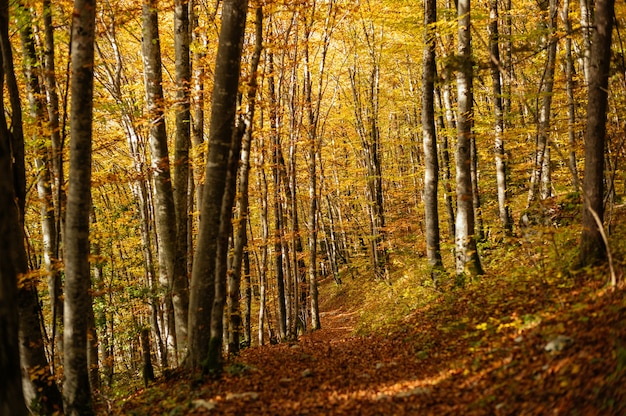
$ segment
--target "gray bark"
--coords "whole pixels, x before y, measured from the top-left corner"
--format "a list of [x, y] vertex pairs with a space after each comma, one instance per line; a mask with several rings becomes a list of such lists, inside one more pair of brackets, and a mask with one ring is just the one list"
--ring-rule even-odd
[[[229, 287], [229, 315], [231, 329], [229, 335], [229, 353], [236, 354], [240, 347], [240, 337], [242, 326], [242, 319], [239, 305], [241, 276], [244, 257], [244, 250], [247, 243], [247, 231], [249, 199], [248, 189], [249, 185], [250, 157], [253, 121], [255, 113], [257, 86], [257, 72], [262, 50], [263, 18], [262, 7], [258, 6], [255, 13], [255, 47], [250, 66], [250, 80], [248, 84], [246, 114], [238, 121], [246, 128], [242, 141], [240, 166], [238, 176], [238, 195], [237, 210], [239, 214], [237, 220], [237, 225], [234, 237], [234, 245], [232, 265], [232, 271], [229, 275], [228, 283]], [[247, 323], [249, 324], [249, 306], [246, 307]], [[247, 342], [249, 343], [249, 325], [247, 333]], [[250, 290], [249, 280], [245, 292]], [[249, 303], [250, 294], [246, 293], [246, 298]]]
[[[56, 83], [54, 30], [50, 0], [43, 0], [44, 45], [43, 72], [43, 78], [47, 100], [48, 122], [48, 129], [51, 140], [51, 155], [54, 213], [56, 231], [51, 246], [51, 251], [57, 260], [61, 259], [60, 247], [64, 230], [64, 211], [65, 201], [62, 141], [59, 117], [59, 102]], [[62, 353], [63, 339], [62, 327], [63, 321], [63, 304], [61, 274], [57, 273], [49, 277], [49, 291], [51, 299], [55, 299], [51, 303], [51, 313], [53, 321], [52, 330], [52, 337], [56, 339], [57, 352]], [[54, 358], [55, 347], [53, 343], [51, 354]]]
[[[60, 393], [55, 383], [48, 383], [52, 377], [44, 348], [44, 343], [41, 328], [39, 300], [34, 279], [26, 279], [18, 288], [17, 303], [19, 322], [19, 340], [22, 371], [23, 392], [27, 403], [47, 415], [63, 407]], [[17, 81], [15, 76], [8, 24], [8, 4], [2, 2], [0, 6], [0, 44], [2, 51], [3, 83], [6, 77], [6, 85], [1, 85], [8, 91], [11, 117], [9, 132], [5, 116], [0, 117], [0, 121], [10, 143], [10, 153], [13, 164], [11, 175], [13, 180], [13, 192], [18, 210], [18, 221], [14, 226], [9, 238], [16, 242], [14, 264], [16, 275], [26, 275], [28, 270], [27, 259], [24, 244], [24, 227], [26, 188], [24, 150], [24, 139], [22, 127], [22, 112]], [[41, 371], [41, 376], [31, 377], [35, 371]]]
[[189, 158], [191, 128], [190, 107], [190, 88], [191, 76], [190, 53], [189, 10], [186, 0], [176, 0], [174, 11], [174, 30], [176, 85], [176, 129], [174, 175], [174, 198], [176, 229], [176, 249], [174, 269], [174, 275], [172, 279], [172, 297], [175, 313], [177, 348], [180, 354], [186, 349], [187, 341], [187, 325], [189, 301], [189, 288], [187, 264], [188, 249], [188, 197], [190, 165]]
[[440, 249], [440, 239], [438, 205], [438, 186], [439, 172], [434, 107], [434, 84], [436, 73], [435, 50], [435, 32], [434, 25], [437, 21], [436, 0], [424, 0], [424, 23], [425, 27], [424, 34], [422, 97], [422, 127], [424, 158], [424, 201], [427, 256], [433, 280], [437, 279], [437, 272], [443, 267]]
[[506, 158], [504, 142], [504, 113], [502, 95], [502, 76], [500, 72], [501, 64], [499, 43], [500, 41], [498, 19], [499, 21], [498, 0], [491, 0], [490, 3], [489, 43], [491, 72], [495, 122], [494, 129], [494, 138], [495, 144], [494, 148], [496, 172], [499, 217], [503, 229], [506, 235], [511, 235], [512, 231], [512, 220], [509, 209], [508, 200], [506, 169]]
[[71, 55], [72, 61], [72, 79], [71, 84], [72, 100], [70, 121], [71, 135], [69, 184], [66, 216], [65, 246], [66, 285], [64, 327], [64, 386], [63, 391], [65, 406], [65, 415], [93, 415], [87, 357], [87, 333], [92, 299], [90, 294], [91, 278], [89, 259], [89, 227], [91, 207], [91, 172], [94, 46], [96, 5], [94, 0], [76, 0], [74, 6]]
[[546, 30], [544, 38], [544, 44], [547, 50], [546, 64], [540, 85], [539, 94], [536, 148], [534, 166], [532, 171], [527, 204], [529, 206], [534, 202], [538, 194], [542, 200], [550, 197], [552, 193], [551, 184], [550, 153], [550, 139], [549, 137], [551, 117], [553, 88], [557, 48], [557, 42], [554, 38], [554, 34], [556, 30], [556, 17], [557, 13], [556, 4], [556, 0], [550, 0], [546, 7], [542, 12], [547, 14], [543, 24]]
[[574, 63], [572, 53], [572, 35], [573, 33], [571, 21], [569, 17], [569, 12], [570, 4], [569, 0], [564, 0], [561, 15], [567, 36], [565, 39], [565, 65], [566, 89], [568, 108], [568, 127], [569, 149], [569, 167], [572, 178], [572, 183], [574, 191], [578, 191], [580, 187], [580, 183], [575, 150], [577, 132], [576, 121], [576, 104], [574, 94]]
[[172, 290], [174, 285], [176, 242], [176, 222], [167, 137], [163, 105], [162, 68], [158, 24], [157, 0], [145, 0], [142, 7], [143, 25], [142, 53], [143, 57], [146, 99], [149, 121], [149, 138], [151, 154], [151, 164], [154, 183], [154, 206], [157, 237], [158, 242], [159, 278], [161, 284], [166, 286], [167, 290], [165, 301], [166, 312], [168, 316], [168, 327], [167, 342], [169, 347], [176, 351], [176, 316], [180, 316], [184, 311], [172, 311], [172, 307], [182, 308], [181, 302], [172, 306]]
[[595, 213], [601, 222], [604, 216], [603, 198], [604, 194], [604, 152], [606, 136], [606, 122], [608, 102], [608, 82], [610, 66], [611, 44], [614, 14], [614, 0], [596, 0], [593, 34], [593, 47], [590, 59], [590, 73], [588, 94], [586, 136], [585, 140], [585, 167], [583, 187], [584, 206], [582, 223], [583, 227], [581, 238], [580, 253], [579, 259], [581, 266], [592, 265], [605, 260], [607, 256], [607, 248], [603, 240], [601, 232], [592, 213]]
[[[222, 20], [216, 63], [209, 140], [209, 147], [205, 177], [205, 187], [201, 208], [201, 219], [198, 232], [199, 235], [193, 263], [190, 291], [189, 324], [188, 332], [189, 340], [189, 366], [196, 367], [202, 366], [205, 371], [218, 371], [221, 364], [223, 301], [222, 292], [227, 273], [225, 268], [227, 251], [224, 245], [224, 235], [228, 245], [228, 229], [231, 216], [229, 211], [232, 207], [224, 197], [227, 189], [227, 175], [229, 163], [233, 156], [231, 150], [236, 139], [235, 123], [240, 64], [247, 7], [247, 0], [226, 0], [223, 5]], [[218, 248], [222, 249], [223, 258], [218, 257]], [[228, 218], [228, 224], [224, 224], [224, 218]], [[222, 245], [217, 244], [218, 236]]]
[[483, 273], [477, 250], [476, 244], [472, 190], [471, 169], [471, 150], [472, 134], [473, 104], [472, 100], [473, 88], [472, 50], [470, 28], [471, 24], [470, 15], [470, 0], [459, 0], [458, 5], [458, 52], [461, 66], [457, 74], [457, 89], [458, 103], [457, 126], [458, 132], [456, 154], [456, 182], [457, 206], [455, 243], [456, 271], [457, 276], [466, 276], [473, 277]]

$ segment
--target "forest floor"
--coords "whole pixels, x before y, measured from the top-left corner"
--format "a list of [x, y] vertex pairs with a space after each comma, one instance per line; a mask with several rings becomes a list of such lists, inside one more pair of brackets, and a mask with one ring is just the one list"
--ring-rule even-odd
[[[400, 277], [392, 284], [347, 277], [341, 288], [326, 280], [322, 285], [322, 329], [302, 336], [295, 342], [248, 348], [227, 362], [224, 373], [218, 380], [206, 379], [181, 371], [160, 377], [156, 382], [123, 398], [101, 403], [101, 414], [146, 415], [460, 415], [626, 415], [626, 291], [621, 284], [614, 290], [607, 285], [608, 267], [573, 274], [557, 262], [567, 262], [567, 255], [556, 247], [578, 244], [566, 238], [544, 236], [543, 250], [535, 243], [520, 243], [507, 255], [500, 251], [490, 260], [487, 276], [459, 287], [452, 285], [438, 290], [411, 276]], [[618, 252], [615, 266], [620, 274], [625, 261]]]

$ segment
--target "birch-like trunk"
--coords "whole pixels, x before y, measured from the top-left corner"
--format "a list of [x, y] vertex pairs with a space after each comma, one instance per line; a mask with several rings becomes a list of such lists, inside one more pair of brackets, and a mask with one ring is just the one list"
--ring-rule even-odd
[[422, 115], [421, 113], [424, 157], [424, 202], [427, 257], [431, 271], [431, 277], [436, 281], [438, 272], [443, 268], [440, 247], [440, 239], [438, 205], [438, 186], [439, 172], [434, 107], [434, 84], [436, 73], [435, 50], [435, 30], [434, 26], [437, 20], [436, 5], [436, 0], [424, 0], [424, 40], [422, 86]]
[[458, 53], [460, 60], [460, 67], [457, 74], [457, 97], [458, 101], [457, 124], [458, 132], [456, 154], [456, 182], [457, 206], [455, 243], [456, 271], [457, 276], [466, 276], [473, 277], [483, 273], [476, 245], [471, 173], [471, 159], [473, 104], [473, 72], [471, 39], [470, 28], [471, 24], [470, 15], [470, 0], [459, 0], [458, 5]]
[[494, 129], [494, 148], [499, 216], [502, 227], [506, 235], [512, 235], [512, 220], [509, 209], [508, 200], [506, 172], [506, 158], [504, 138], [504, 113], [502, 95], [502, 82], [500, 52], [499, 41], [500, 43], [499, 28], [498, 20], [499, 22], [498, 0], [490, 0], [489, 44], [490, 54], [490, 68], [491, 72], [495, 122]]
[[142, 50], [146, 96], [146, 102], [149, 120], [149, 138], [151, 158], [151, 169], [154, 182], [154, 202], [155, 220], [158, 244], [159, 272], [159, 280], [166, 288], [165, 306], [168, 317], [168, 324], [167, 345], [176, 352], [176, 316], [180, 320], [185, 311], [180, 309], [184, 306], [179, 302], [172, 306], [172, 291], [174, 287], [176, 244], [176, 222], [169, 154], [163, 104], [164, 100], [162, 82], [162, 67], [158, 23], [157, 0], [144, 0], [142, 8], [143, 27]]
[[183, 0], [175, 0], [174, 15], [174, 35], [175, 57], [176, 87], [176, 120], [173, 198], [174, 199], [176, 230], [176, 248], [174, 270], [174, 274], [172, 278], [172, 299], [175, 313], [177, 348], [179, 355], [183, 354], [187, 345], [187, 327], [189, 300], [189, 288], [187, 264], [188, 252], [189, 187], [190, 167], [189, 158], [191, 135], [190, 100], [190, 84], [191, 80], [189, 11], [188, 2]]

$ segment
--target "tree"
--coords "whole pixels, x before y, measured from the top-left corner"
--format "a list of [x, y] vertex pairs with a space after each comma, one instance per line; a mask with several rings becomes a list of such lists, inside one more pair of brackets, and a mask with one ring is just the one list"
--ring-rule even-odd
[[[228, 225], [223, 223], [225, 217], [231, 222], [232, 199], [229, 207], [224, 197], [226, 191], [229, 162], [234, 157], [238, 158], [239, 154], [233, 155], [232, 149], [241, 146], [235, 142], [242, 139], [235, 128], [236, 108], [239, 83], [239, 75], [247, 9], [247, 0], [226, 0], [223, 5], [222, 20], [216, 62], [209, 139], [209, 148], [206, 167], [204, 194], [202, 198], [201, 219], [198, 232], [199, 236], [193, 262], [190, 290], [189, 325], [188, 331], [189, 341], [189, 366], [197, 368], [202, 364], [204, 371], [215, 371], [219, 369], [221, 359], [223, 304], [226, 273], [218, 274], [220, 267], [226, 264], [226, 257], [218, 258], [218, 238], [228, 243]], [[222, 255], [226, 256], [228, 250], [223, 250]]]
[[164, 104], [162, 66], [158, 22], [158, 0], [145, 0], [142, 4], [143, 35], [142, 42], [142, 53], [144, 64], [146, 99], [149, 121], [149, 136], [152, 172], [155, 192], [154, 201], [155, 220], [158, 244], [159, 272], [159, 279], [162, 285], [166, 287], [165, 304], [168, 321], [168, 331], [167, 338], [168, 346], [176, 351], [176, 329], [177, 321], [184, 322], [183, 315], [187, 312], [183, 309], [183, 302], [172, 303], [172, 291], [175, 282], [176, 244], [176, 221], [167, 136], [164, 113]]
[[606, 133], [606, 122], [608, 102], [608, 83], [611, 53], [611, 44], [614, 14], [614, 0], [596, 0], [594, 19], [592, 49], [589, 63], [590, 69], [588, 91], [587, 120], [585, 142], [585, 166], [583, 188], [584, 209], [582, 222], [583, 228], [581, 237], [580, 254], [579, 262], [582, 266], [591, 265], [606, 260], [607, 248], [603, 239], [601, 227], [604, 214], [604, 153]]
[[75, 0], [72, 26], [72, 76], [71, 85], [72, 101], [70, 121], [71, 136], [69, 184], [66, 217], [66, 226], [64, 252], [65, 256], [66, 278], [64, 331], [64, 390], [65, 414], [70, 415], [93, 415], [87, 357], [87, 336], [89, 311], [92, 307], [90, 288], [91, 284], [89, 232], [91, 205], [92, 124], [93, 104], [93, 79], [96, 0]]
[[474, 216], [471, 174], [471, 153], [473, 110], [473, 66], [471, 40], [470, 0], [459, 0], [458, 5], [458, 51], [460, 63], [460, 67], [457, 73], [457, 91], [458, 99], [457, 126], [458, 132], [456, 154], [456, 178], [457, 210], [455, 227], [456, 267], [456, 275], [467, 275], [472, 277], [483, 273], [476, 245], [476, 239], [474, 233]]
[[552, 195], [551, 172], [550, 141], [551, 115], [557, 47], [557, 41], [554, 36], [556, 29], [556, 19], [557, 13], [556, 0], [549, 0], [549, 2], [540, 2], [542, 15], [548, 14], [542, 21], [541, 25], [545, 28], [545, 34], [543, 38], [543, 47], [547, 50], [547, 54], [545, 66], [539, 88], [539, 96], [537, 102], [537, 129], [536, 148], [534, 160], [534, 166], [531, 176], [528, 198], [528, 207], [535, 201], [537, 194], [544, 200]]
[[490, 0], [489, 44], [490, 62], [494, 106], [495, 126], [494, 130], [495, 144], [494, 148], [497, 180], [498, 204], [498, 208], [500, 220], [505, 233], [509, 236], [512, 232], [512, 219], [510, 213], [508, 202], [504, 139], [504, 112], [502, 94], [502, 70], [500, 56], [500, 39], [498, 25], [499, 16], [497, 0]]
[[189, 301], [187, 260], [188, 254], [188, 213], [189, 175], [190, 171], [189, 156], [191, 129], [190, 106], [190, 86], [191, 78], [190, 53], [189, 8], [186, 0], [176, 0], [174, 11], [174, 30], [176, 81], [176, 131], [173, 196], [174, 200], [176, 229], [176, 248], [174, 270], [174, 274], [172, 278], [172, 298], [175, 312], [177, 347], [180, 354], [186, 349], [187, 341], [187, 325]]
[[6, 88], [10, 105], [10, 124], [6, 121], [5, 116], [0, 117], [9, 143], [12, 171], [14, 201], [18, 209], [18, 221], [11, 230], [9, 237], [15, 244], [13, 264], [17, 275], [23, 277], [18, 287], [17, 302], [19, 321], [19, 338], [24, 394], [28, 404], [42, 413], [51, 413], [63, 408], [61, 394], [53, 381], [44, 347], [44, 339], [41, 328], [41, 312], [36, 285], [37, 282], [33, 275], [28, 274], [29, 266], [25, 246], [25, 238], [24, 229], [25, 223], [26, 187], [25, 148], [21, 105], [17, 80], [14, 72], [12, 47], [9, 36], [9, 15], [8, 4], [0, 3], [0, 42], [3, 68], [2, 81], [6, 80]]
[[434, 84], [436, 73], [435, 48], [435, 25], [437, 21], [436, 6], [436, 0], [424, 0], [424, 23], [425, 27], [424, 36], [422, 102], [422, 127], [425, 168], [424, 173], [424, 202], [427, 256], [433, 280], [436, 280], [438, 271], [443, 268], [440, 247], [439, 218], [438, 211], [438, 184], [439, 172], [434, 107]]
[[[0, 122], [0, 192], [3, 196], [0, 200], [0, 254], [1, 260], [0, 265], [0, 374], [0, 414], [26, 416], [29, 412], [26, 406], [22, 386], [22, 381], [18, 335], [17, 290], [17, 281], [21, 273], [18, 267], [21, 255], [18, 251], [23, 251], [23, 234], [14, 232], [20, 230], [19, 210], [16, 201], [16, 195], [14, 185], [10, 135], [5, 118], [4, 99], [4, 68], [0, 65], [0, 107], [1, 111]], [[3, 29], [7, 27], [8, 9], [8, 1], [1, 1], [0, 6], [0, 17]]]
[[[242, 320], [239, 304], [242, 267], [245, 255], [244, 249], [247, 244], [247, 238], [249, 202], [249, 180], [251, 143], [256, 103], [258, 68], [263, 46], [263, 10], [261, 6], [257, 6], [255, 12], [255, 46], [250, 66], [247, 96], [247, 108], [245, 114], [241, 114], [238, 124], [245, 127], [245, 132], [242, 139], [240, 164], [238, 174], [238, 196], [237, 205], [239, 214], [236, 222], [237, 226], [234, 235], [232, 270], [228, 277], [229, 311], [229, 319], [230, 325], [228, 349], [230, 354], [235, 354], [239, 351]], [[248, 273], [245, 290], [246, 302], [246, 327], [244, 333], [245, 341], [250, 344], [250, 313], [251, 291]]]

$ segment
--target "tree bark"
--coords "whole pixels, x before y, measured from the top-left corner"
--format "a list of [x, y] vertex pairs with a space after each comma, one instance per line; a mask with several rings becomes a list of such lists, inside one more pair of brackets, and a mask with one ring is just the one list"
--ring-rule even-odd
[[458, 5], [458, 52], [460, 59], [460, 68], [457, 74], [457, 85], [458, 107], [457, 124], [458, 132], [456, 154], [456, 181], [457, 207], [455, 243], [456, 249], [456, 275], [474, 277], [483, 273], [476, 245], [471, 173], [471, 153], [473, 109], [473, 74], [471, 38], [470, 29], [470, 0], [459, 0]]
[[552, 192], [550, 161], [550, 124], [551, 116], [555, 66], [556, 62], [557, 42], [554, 36], [556, 29], [556, 17], [557, 13], [556, 4], [556, 0], [551, 0], [546, 3], [542, 12], [548, 14], [542, 23], [545, 27], [546, 31], [544, 38], [544, 43], [547, 50], [546, 64], [540, 86], [539, 93], [536, 148], [534, 165], [531, 177], [527, 206], [530, 206], [535, 200], [538, 194], [542, 200], [551, 196]]
[[[62, 397], [52, 377], [44, 348], [44, 342], [41, 329], [40, 308], [36, 285], [32, 278], [25, 278], [18, 288], [17, 303], [19, 326], [18, 334], [22, 369], [23, 392], [27, 404], [32, 405], [34, 409], [46, 414], [62, 409]], [[12, 51], [9, 35], [9, 5], [4, 1], [0, 5], [0, 45], [2, 54], [2, 82], [6, 79], [6, 88], [10, 105], [11, 120], [9, 129], [4, 115], [0, 118], [1, 128], [9, 142], [10, 154], [13, 165], [11, 175], [13, 182], [13, 192], [18, 211], [18, 221], [8, 238], [16, 243], [14, 265], [16, 274], [25, 276], [29, 270], [24, 243], [24, 226], [26, 195], [26, 184], [24, 144], [24, 137], [22, 127], [22, 113], [18, 85], [14, 71]]]
[[[247, 98], [247, 109], [245, 114], [238, 122], [246, 128], [242, 141], [241, 156], [238, 177], [238, 191], [239, 197], [237, 205], [238, 211], [237, 225], [234, 237], [234, 245], [232, 267], [228, 282], [229, 288], [229, 315], [231, 329], [230, 334], [228, 351], [232, 354], [238, 353], [240, 346], [240, 338], [242, 326], [242, 319], [239, 305], [242, 265], [244, 258], [244, 251], [247, 244], [247, 231], [249, 200], [249, 179], [251, 143], [256, 103], [257, 85], [257, 72], [262, 50], [263, 20], [262, 6], [258, 6], [255, 13], [255, 46], [250, 67], [250, 79], [248, 83]], [[249, 309], [247, 308], [247, 322], [249, 325]], [[250, 291], [249, 282], [246, 286], [246, 291]], [[246, 293], [246, 299], [250, 298], [250, 294]], [[247, 332], [249, 341], [249, 328]]]
[[[222, 13], [222, 25], [220, 33], [216, 63], [209, 140], [209, 147], [205, 177], [205, 187], [201, 210], [201, 219], [198, 232], [199, 236], [194, 257], [190, 290], [189, 327], [189, 366], [194, 367], [202, 366], [204, 371], [218, 370], [221, 363], [222, 333], [223, 301], [223, 293], [216, 293], [225, 286], [226, 273], [218, 274], [218, 266], [226, 265], [226, 257], [218, 258], [218, 238], [223, 239], [229, 225], [221, 223], [226, 216], [230, 222], [232, 205], [228, 206], [225, 196], [230, 158], [236, 138], [235, 123], [239, 74], [247, 8], [247, 0], [225, 0]], [[222, 246], [224, 256], [228, 253]]]
[[[48, 129], [51, 140], [51, 155], [54, 215], [56, 231], [51, 249], [58, 263], [61, 258], [60, 247], [63, 240], [64, 228], [65, 193], [64, 188], [63, 149], [59, 117], [59, 102], [56, 84], [54, 33], [50, 0], [43, 0], [44, 42], [43, 77], [47, 100], [48, 122]], [[55, 338], [59, 356], [62, 352], [63, 342], [63, 303], [61, 273], [57, 270], [56, 275], [49, 277], [49, 289], [51, 300], [51, 313], [53, 321], [52, 330], [53, 338]], [[55, 356], [53, 347], [50, 355]], [[57, 263], [54, 268], [59, 268]]]
[[572, 35], [573, 33], [571, 21], [569, 15], [570, 4], [569, 0], [564, 0], [561, 15], [565, 28], [567, 36], [565, 39], [565, 65], [566, 87], [568, 114], [569, 161], [569, 166], [572, 177], [572, 183], [574, 191], [580, 190], [580, 183], [577, 165], [576, 153], [575, 151], [577, 130], [576, 125], [576, 104], [574, 94], [574, 63], [572, 53]]
[[604, 216], [603, 198], [604, 194], [604, 153], [606, 133], [606, 122], [608, 102], [608, 82], [610, 66], [612, 33], [614, 14], [614, 0], [596, 0], [596, 8], [594, 16], [593, 41], [593, 47], [590, 59], [590, 73], [588, 93], [587, 120], [585, 143], [585, 169], [583, 187], [584, 208], [582, 222], [583, 228], [581, 237], [580, 254], [579, 262], [581, 266], [593, 265], [606, 260], [607, 250], [599, 226], [594, 218], [594, 212], [601, 222]]
[[[142, 8], [143, 26], [142, 52], [144, 64], [144, 74], [146, 94], [146, 99], [149, 121], [149, 138], [151, 154], [151, 163], [155, 192], [154, 204], [159, 260], [159, 279], [167, 288], [165, 301], [166, 311], [168, 315], [168, 345], [176, 351], [176, 327], [187, 310], [182, 310], [183, 304], [178, 298], [175, 304], [172, 297], [175, 281], [176, 233], [176, 221], [166, 129], [163, 104], [162, 69], [158, 23], [157, 0], [144, 0]], [[175, 310], [170, 311], [170, 304]], [[170, 321], [173, 314], [174, 322]]]
[[177, 348], [180, 354], [185, 351], [187, 343], [187, 328], [189, 297], [187, 261], [188, 253], [188, 198], [190, 165], [189, 158], [191, 129], [190, 106], [190, 88], [191, 76], [190, 53], [189, 9], [187, 1], [176, 0], [174, 12], [174, 30], [176, 85], [176, 129], [174, 175], [174, 201], [176, 220], [176, 253], [172, 286], [172, 294], [176, 323]]
[[443, 267], [440, 248], [440, 239], [438, 205], [438, 186], [439, 172], [434, 107], [434, 84], [436, 73], [435, 48], [435, 25], [437, 21], [436, 0], [424, 0], [424, 36], [422, 96], [422, 127], [424, 158], [424, 202], [427, 256], [430, 268], [431, 277], [436, 281], [439, 273]]
[[[4, 104], [4, 68], [8, 66], [3, 63], [0, 68], [0, 195], [4, 195], [0, 200], [0, 250], [0, 325], [0, 392], [0, 414], [7, 415], [25, 416], [29, 414], [26, 404], [22, 386], [22, 375], [20, 367], [20, 352], [18, 334], [19, 321], [17, 295], [17, 280], [24, 271], [20, 266], [23, 260], [24, 240], [21, 223], [22, 214], [16, 203], [16, 196], [13, 172], [10, 132], [7, 127]], [[2, 19], [2, 36], [8, 35], [8, 6], [8, 1], [4, 0], [0, 4], [0, 19]]]
[[513, 226], [508, 203], [508, 197], [506, 171], [506, 157], [504, 141], [504, 113], [502, 95], [502, 76], [500, 72], [501, 65], [499, 44], [500, 40], [498, 23], [499, 19], [498, 0], [490, 0], [489, 44], [490, 54], [490, 67], [491, 71], [495, 121], [494, 132], [495, 145], [494, 146], [499, 216], [502, 227], [506, 235], [511, 235]]
[[89, 259], [90, 248], [89, 241], [89, 229], [91, 206], [91, 172], [94, 46], [96, 5], [95, 0], [75, 0], [72, 28], [72, 76], [71, 87], [72, 99], [70, 124], [71, 132], [70, 165], [65, 241], [66, 288], [65, 298], [64, 335], [64, 374], [65, 378], [63, 391], [66, 415], [93, 415], [87, 357], [87, 336], [89, 311], [92, 302], [90, 293], [91, 279]]

